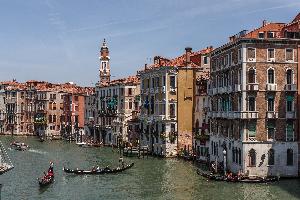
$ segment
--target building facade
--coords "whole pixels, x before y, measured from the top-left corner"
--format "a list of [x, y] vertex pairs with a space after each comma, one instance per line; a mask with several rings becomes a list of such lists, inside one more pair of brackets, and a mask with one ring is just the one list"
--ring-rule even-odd
[[235, 173], [241, 172], [250, 176], [298, 176], [298, 142], [299, 137], [296, 110], [297, 106], [297, 99], [299, 40], [293, 40], [283, 37], [280, 33], [285, 24], [279, 23], [268, 23], [264, 21], [263, 26], [248, 33], [244, 31], [230, 38], [230, 42], [214, 50], [211, 54], [211, 78], [208, 92], [210, 96], [211, 103], [209, 115], [211, 122], [210, 151], [210, 160], [219, 162], [227, 169]]
[[196, 73], [200, 66], [201, 60], [201, 55], [210, 48], [197, 52], [192, 52], [192, 48], [186, 48], [186, 54], [170, 60], [162, 57], [156, 56], [154, 59], [154, 64], [150, 66], [145, 66], [145, 69], [139, 72], [141, 80], [141, 99], [142, 105], [140, 117], [141, 145], [149, 148], [150, 152], [156, 155], [167, 157], [173, 157], [179, 154], [182, 155], [191, 154], [193, 149], [193, 127], [194, 117], [193, 112], [195, 104], [194, 94], [196, 77]]

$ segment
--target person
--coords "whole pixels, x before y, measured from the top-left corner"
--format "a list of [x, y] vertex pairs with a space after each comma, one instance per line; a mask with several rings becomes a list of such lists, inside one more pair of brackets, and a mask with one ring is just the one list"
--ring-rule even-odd
[[48, 174], [49, 178], [51, 176], [53, 176], [53, 164], [54, 166], [53, 162], [50, 162], [50, 165], [48, 170]]
[[119, 159], [119, 163], [121, 163], [121, 164], [124, 169], [124, 162], [123, 157], [120, 157]]

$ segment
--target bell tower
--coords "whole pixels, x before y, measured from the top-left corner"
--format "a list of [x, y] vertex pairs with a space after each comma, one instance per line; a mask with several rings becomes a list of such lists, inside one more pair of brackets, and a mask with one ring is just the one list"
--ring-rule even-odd
[[110, 59], [109, 54], [109, 50], [106, 43], [105, 39], [104, 38], [103, 43], [100, 52], [99, 61], [100, 59], [100, 67], [99, 72], [100, 84], [106, 84], [110, 82], [110, 65], [109, 63]]

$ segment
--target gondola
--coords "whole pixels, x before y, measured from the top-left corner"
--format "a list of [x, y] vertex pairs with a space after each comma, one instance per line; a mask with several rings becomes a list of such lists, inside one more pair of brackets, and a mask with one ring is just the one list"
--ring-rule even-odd
[[206, 173], [202, 171], [201, 172], [198, 168], [197, 173], [197, 174], [209, 179], [210, 180], [220, 181], [224, 181], [224, 177], [219, 175], [215, 175], [211, 173], [211, 174]]
[[108, 168], [108, 167], [100, 169], [90, 170], [77, 170], [79, 169], [73, 170], [65, 168], [62, 169], [67, 173], [72, 173], [80, 175], [83, 174], [90, 174], [94, 175], [103, 174], [112, 174], [124, 171], [133, 167], [134, 165], [134, 163], [130, 163], [132, 164], [126, 165], [123, 167], [119, 167], [112, 169]]
[[38, 178], [38, 180], [40, 187], [46, 186], [54, 182], [54, 175], [53, 166], [53, 162], [50, 162], [50, 164], [47, 174], [44, 172], [45, 174], [45, 176]]
[[39, 184], [41, 187], [46, 186], [54, 182], [54, 176], [55, 175], [51, 176], [48, 178], [44, 178], [46, 177], [40, 178], [38, 179], [39, 183]]
[[244, 178], [232, 177], [233, 178], [226, 177], [219, 175], [209, 174], [198, 169], [197, 172], [197, 174], [209, 179], [209, 180], [220, 181], [232, 182], [237, 183], [237, 182], [242, 183], [263, 183], [274, 182], [280, 180], [276, 177], [258, 178], [252, 178], [242, 177]]

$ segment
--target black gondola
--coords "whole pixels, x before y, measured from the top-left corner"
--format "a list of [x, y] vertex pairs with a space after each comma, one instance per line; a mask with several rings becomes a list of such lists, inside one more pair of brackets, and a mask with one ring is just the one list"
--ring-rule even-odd
[[129, 169], [134, 166], [134, 163], [130, 163], [132, 164], [126, 165], [123, 167], [119, 167], [112, 169], [111, 169], [107, 167], [101, 169], [89, 170], [77, 170], [79, 169], [73, 170], [65, 168], [62, 169], [67, 173], [82, 174], [90, 174], [94, 175], [103, 174], [112, 174], [124, 171], [128, 169]]
[[243, 183], [265, 183], [278, 181], [279, 179], [278, 177], [274, 177], [260, 178], [253, 178], [243, 177], [237, 178], [239, 177], [233, 177], [231, 178], [219, 175], [215, 175], [211, 173], [210, 174], [202, 171], [198, 169], [197, 172], [197, 174], [209, 179], [209, 180], [220, 181], [234, 182], [234, 183], [238, 182]]

